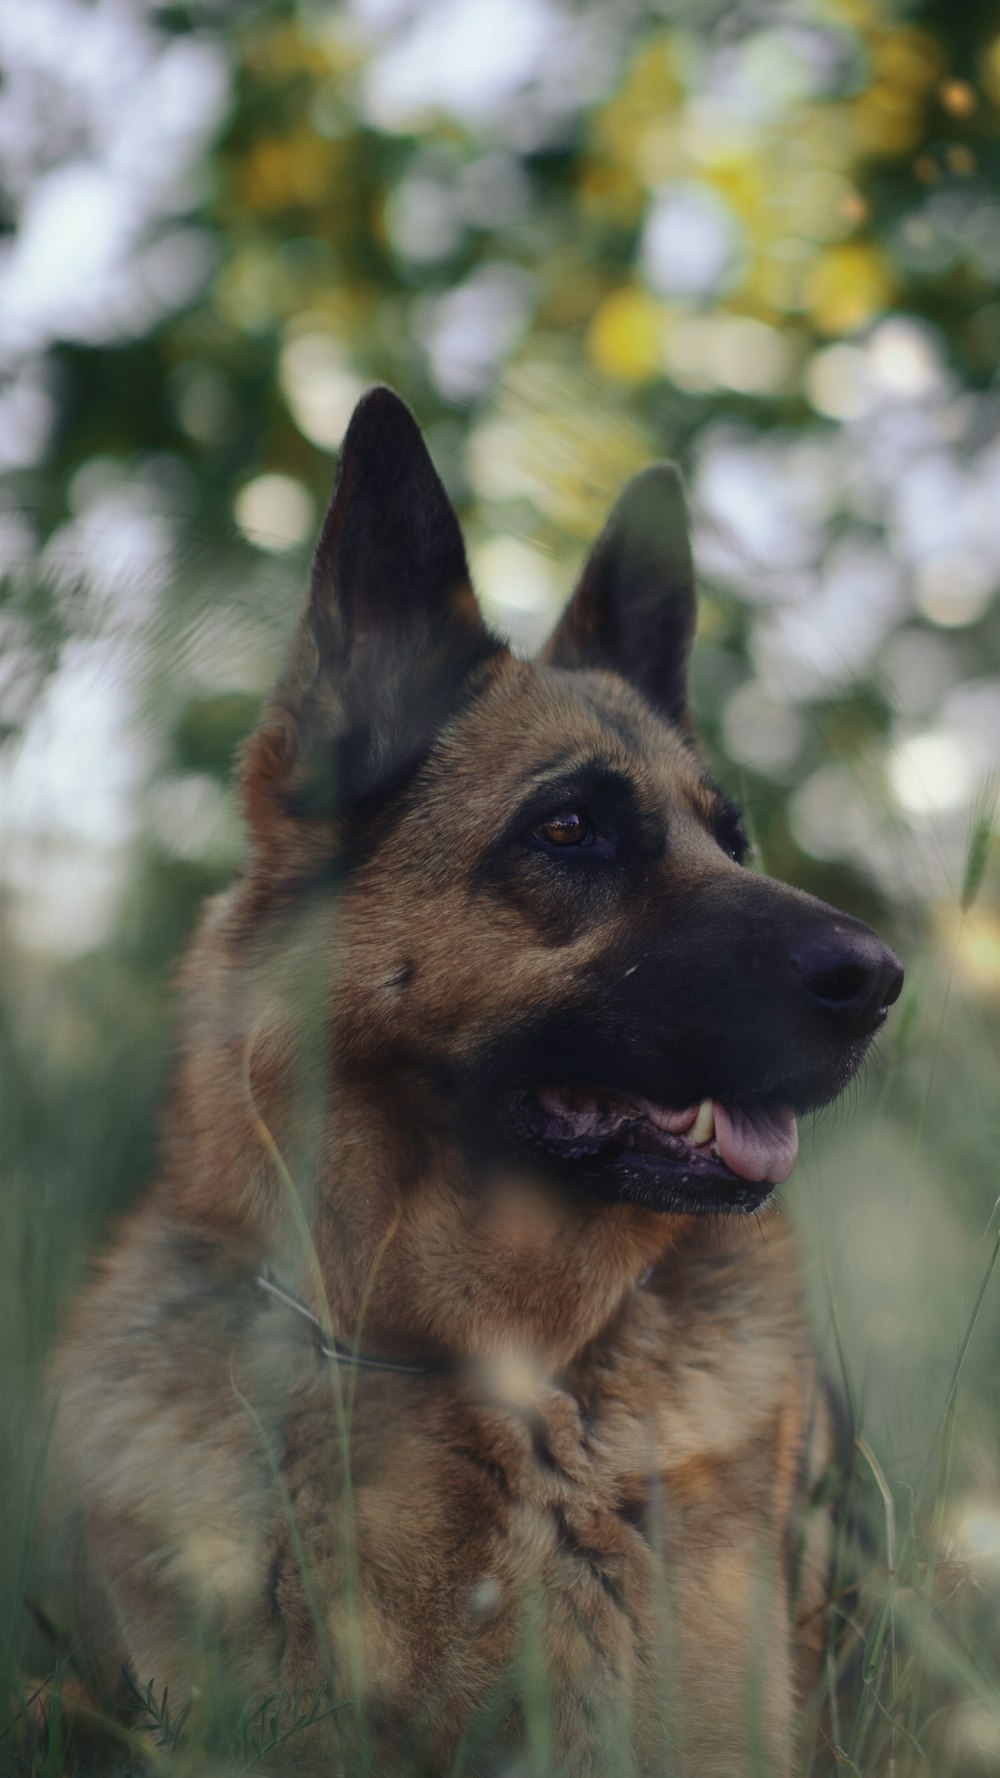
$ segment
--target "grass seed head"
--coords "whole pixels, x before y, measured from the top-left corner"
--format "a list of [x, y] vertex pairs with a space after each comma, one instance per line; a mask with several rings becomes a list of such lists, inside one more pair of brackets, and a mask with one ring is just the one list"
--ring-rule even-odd
[[960, 907], [963, 914], [971, 909], [981, 889], [998, 823], [998, 809], [1000, 805], [1000, 774], [994, 773], [985, 778], [980, 784], [970, 811], [969, 829], [960, 899]]

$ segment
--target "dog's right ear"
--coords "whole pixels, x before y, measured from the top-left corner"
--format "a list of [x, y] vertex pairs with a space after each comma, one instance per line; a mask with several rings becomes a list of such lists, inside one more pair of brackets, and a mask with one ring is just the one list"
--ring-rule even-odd
[[351, 812], [398, 787], [422, 759], [472, 671], [503, 647], [486, 629], [472, 590], [459, 523], [410, 410], [392, 390], [380, 386], [369, 391], [354, 411], [342, 447], [336, 484], [313, 562], [308, 600], [287, 667], [263, 724], [248, 746], [243, 773], [248, 816], [258, 833], [272, 824], [276, 797], [292, 815], [319, 817]]
[[665, 719], [688, 731], [687, 668], [696, 615], [695, 587], [685, 497], [679, 473], [671, 463], [653, 464], [627, 484], [586, 562], [580, 580], [540, 658], [545, 663], [563, 668], [611, 670], [632, 682]]

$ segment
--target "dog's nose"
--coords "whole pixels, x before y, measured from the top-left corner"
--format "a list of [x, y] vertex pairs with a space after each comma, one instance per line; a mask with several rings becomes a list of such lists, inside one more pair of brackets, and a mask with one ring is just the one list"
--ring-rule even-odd
[[838, 924], [833, 928], [812, 934], [799, 945], [790, 960], [793, 971], [812, 1002], [839, 1025], [873, 1029], [880, 1023], [888, 1007], [898, 999], [903, 983], [903, 971], [897, 957], [876, 935], [864, 927], [853, 928]]

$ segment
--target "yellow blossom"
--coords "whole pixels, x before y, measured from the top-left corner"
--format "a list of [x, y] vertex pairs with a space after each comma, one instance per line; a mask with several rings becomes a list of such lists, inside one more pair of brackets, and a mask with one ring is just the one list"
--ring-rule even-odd
[[890, 299], [890, 286], [884, 258], [875, 246], [860, 242], [851, 242], [836, 246], [818, 255], [809, 269], [805, 281], [805, 306], [821, 332], [837, 335], [850, 332], [862, 325], [887, 306]]
[[601, 373], [629, 381], [642, 381], [662, 372], [665, 325], [665, 310], [653, 297], [638, 288], [627, 286], [614, 291], [603, 300], [593, 315], [587, 336], [587, 352], [592, 363]]

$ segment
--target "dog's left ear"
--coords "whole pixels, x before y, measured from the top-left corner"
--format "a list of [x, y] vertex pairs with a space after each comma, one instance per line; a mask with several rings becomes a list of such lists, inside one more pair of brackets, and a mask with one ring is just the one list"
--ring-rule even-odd
[[337, 480], [314, 557], [308, 599], [288, 665], [260, 728], [245, 751], [243, 778], [251, 827], [263, 837], [279, 809], [292, 815], [324, 817], [358, 812], [402, 785], [425, 755], [472, 672], [503, 647], [485, 627], [472, 589], [459, 523], [411, 411], [391, 389], [377, 386], [365, 396], [354, 411], [341, 450]]
[[310, 584], [309, 615], [322, 652], [336, 657], [341, 671], [363, 671], [367, 650], [424, 632], [482, 632], [483, 625], [471, 584], [459, 522], [433, 465], [416, 420], [406, 404], [388, 387], [376, 386], [365, 395], [354, 410], [341, 449], [338, 476], [315, 553]]
[[687, 727], [687, 664], [695, 626], [696, 602], [685, 498], [679, 472], [672, 464], [658, 462], [634, 478], [626, 487], [589, 556], [577, 586], [540, 658], [544, 663], [561, 667], [603, 669], [618, 673], [639, 689], [652, 705], [670, 721]]

